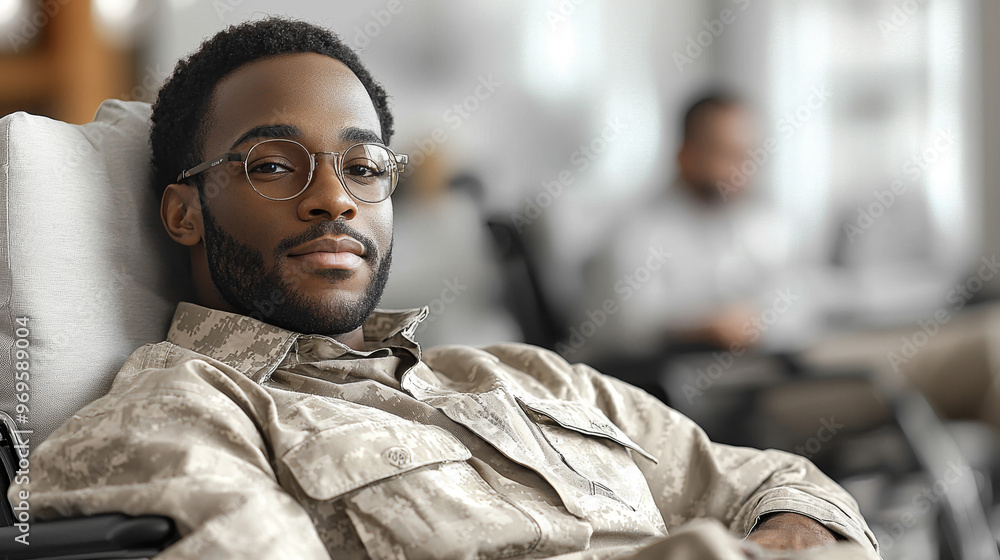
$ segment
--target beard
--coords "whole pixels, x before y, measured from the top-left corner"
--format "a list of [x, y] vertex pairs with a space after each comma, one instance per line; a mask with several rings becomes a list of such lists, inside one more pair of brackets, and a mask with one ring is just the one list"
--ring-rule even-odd
[[[382, 296], [388, 278], [392, 252], [392, 240], [385, 254], [380, 254], [375, 243], [342, 221], [327, 221], [319, 222], [300, 235], [282, 240], [274, 250], [274, 266], [269, 270], [265, 269], [263, 254], [237, 240], [215, 222], [206, 205], [202, 205], [207, 261], [212, 281], [226, 302], [239, 313], [288, 330], [306, 334], [336, 335], [350, 332], [360, 327], [377, 306]], [[334, 234], [345, 234], [355, 238], [365, 246], [364, 259], [374, 271], [373, 277], [360, 297], [355, 300], [312, 298], [298, 291], [299, 279], [288, 273], [285, 252], [293, 247], [320, 237]], [[341, 269], [323, 269], [317, 272], [333, 285], [348, 279], [355, 271]]]

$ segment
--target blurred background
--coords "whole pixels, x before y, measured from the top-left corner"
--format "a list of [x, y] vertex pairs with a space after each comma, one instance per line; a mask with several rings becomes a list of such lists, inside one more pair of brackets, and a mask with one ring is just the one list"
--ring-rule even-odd
[[425, 344], [484, 344], [515, 340], [543, 346], [637, 384], [700, 422], [717, 441], [783, 449], [807, 456], [853, 492], [882, 543], [884, 558], [995, 558], [1000, 516], [995, 493], [1000, 402], [996, 299], [1000, 292], [1000, 222], [1000, 109], [988, 100], [1000, 98], [1000, 39], [989, 31], [1000, 23], [1000, 3], [993, 0], [510, 0], [506, 2], [426, 0], [309, 1], [211, 0], [0, 0], [0, 115], [22, 110], [76, 123], [88, 122], [104, 98], [151, 101], [178, 60], [227, 25], [278, 13], [328, 26], [356, 50], [390, 94], [397, 122], [393, 149], [410, 155], [410, 167], [393, 197], [396, 215], [394, 264], [383, 307], [431, 307], [417, 337]]

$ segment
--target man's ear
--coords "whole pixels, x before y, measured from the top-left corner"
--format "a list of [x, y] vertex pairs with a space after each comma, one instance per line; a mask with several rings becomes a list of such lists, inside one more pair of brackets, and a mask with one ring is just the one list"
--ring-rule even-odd
[[191, 185], [179, 184], [169, 184], [166, 189], [161, 200], [160, 216], [165, 228], [172, 239], [181, 245], [193, 247], [202, 241], [204, 233], [200, 199], [197, 188]]

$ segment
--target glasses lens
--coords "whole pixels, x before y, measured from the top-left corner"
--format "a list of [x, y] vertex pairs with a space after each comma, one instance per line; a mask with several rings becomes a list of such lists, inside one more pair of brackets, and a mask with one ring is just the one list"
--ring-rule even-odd
[[271, 140], [255, 145], [247, 155], [245, 164], [247, 176], [253, 188], [264, 197], [275, 199], [288, 199], [296, 196], [304, 190], [309, 180], [311, 158], [306, 149], [295, 142], [284, 140]]
[[379, 202], [385, 199], [391, 194], [396, 182], [396, 168], [391, 154], [386, 148], [376, 144], [360, 144], [350, 148], [342, 157], [342, 174], [348, 189], [356, 198], [366, 202]]

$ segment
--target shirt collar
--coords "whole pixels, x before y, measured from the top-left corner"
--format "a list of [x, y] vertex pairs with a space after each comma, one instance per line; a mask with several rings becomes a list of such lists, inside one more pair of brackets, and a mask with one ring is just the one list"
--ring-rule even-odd
[[167, 337], [167, 341], [225, 363], [242, 372], [256, 382], [262, 382], [278, 367], [294, 343], [300, 339], [308, 339], [313, 342], [321, 342], [323, 346], [339, 355], [349, 354], [359, 357], [364, 357], [382, 348], [399, 347], [410, 349], [419, 357], [419, 346], [412, 338], [419, 324], [428, 314], [428, 307], [403, 310], [379, 310], [372, 313], [362, 326], [366, 350], [358, 352], [330, 337], [322, 335], [308, 335], [284, 329], [244, 315], [204, 307], [183, 301], [177, 306]]

